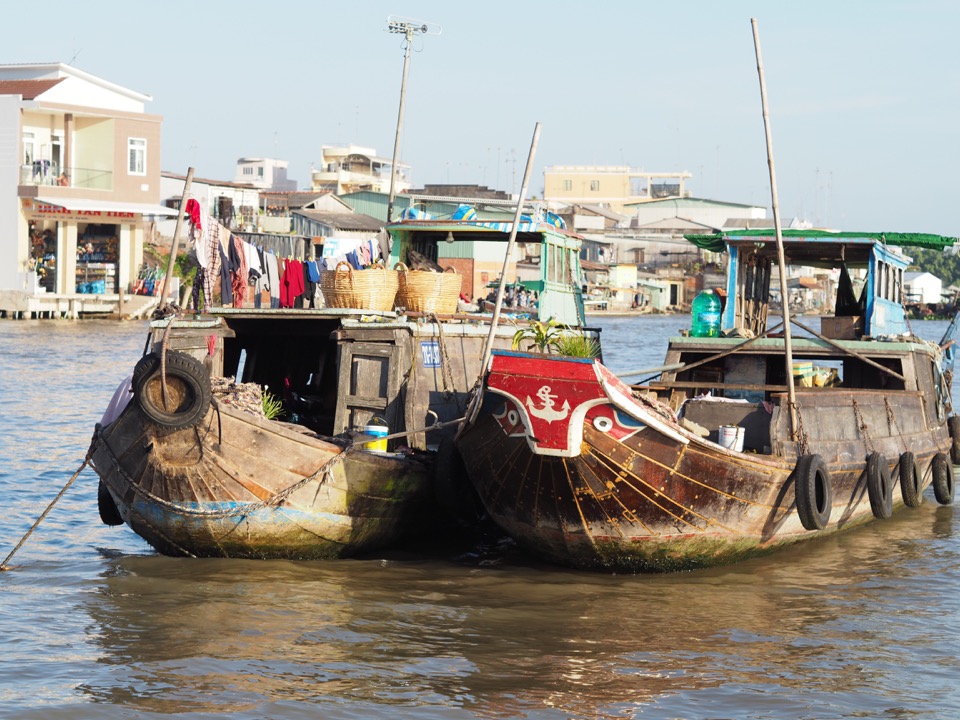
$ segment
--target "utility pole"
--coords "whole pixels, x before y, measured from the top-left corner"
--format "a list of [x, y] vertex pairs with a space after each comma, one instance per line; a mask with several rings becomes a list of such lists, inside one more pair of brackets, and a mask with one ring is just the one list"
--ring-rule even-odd
[[407, 79], [412, 41], [415, 35], [421, 34], [441, 35], [442, 27], [429, 23], [390, 15], [387, 19], [387, 29], [389, 33], [404, 34], [404, 59], [399, 106], [392, 160], [389, 199], [386, 219], [388, 224], [393, 221], [393, 209], [396, 193], [396, 180], [398, 156], [404, 111]]

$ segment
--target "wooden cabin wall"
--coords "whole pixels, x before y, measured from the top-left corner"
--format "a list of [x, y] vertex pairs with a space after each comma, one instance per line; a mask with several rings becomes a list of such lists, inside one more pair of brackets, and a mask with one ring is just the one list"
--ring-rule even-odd
[[[474, 386], [480, 374], [483, 349], [486, 341], [486, 334], [458, 334], [455, 327], [444, 326], [442, 337], [435, 324], [418, 326], [413, 339], [413, 355], [410, 379], [406, 389], [406, 411], [408, 428], [422, 428], [434, 423], [434, 418], [422, 409], [426, 407], [436, 413], [440, 422], [455, 420], [463, 416], [469, 400], [469, 392]], [[456, 426], [442, 430], [410, 436], [410, 446], [418, 448], [436, 448], [442, 439], [455, 436]], [[508, 350], [512, 348], [512, 334], [502, 334], [495, 337], [494, 348]]]
[[[904, 438], [928, 432], [924, 417], [924, 401], [921, 393], [909, 391], [895, 393], [877, 390], [856, 390], [850, 391], [814, 389], [802, 390], [798, 388], [795, 393], [800, 415], [800, 426], [809, 444], [809, 452], [820, 454], [831, 465], [862, 465], [866, 459], [863, 455], [864, 440], [868, 448], [880, 452], [889, 459], [898, 457], [904, 446]], [[771, 435], [774, 454], [796, 460], [796, 446], [789, 441], [789, 414], [782, 410], [786, 405], [786, 395], [777, 395], [780, 412], [774, 412]], [[804, 415], [804, 407], [813, 409], [808, 415]]]
[[[224, 338], [232, 338], [235, 334], [226, 326], [198, 328], [192, 327], [182, 327], [175, 325], [167, 338], [167, 349], [182, 352], [191, 356], [203, 363], [212, 377], [223, 376], [224, 358]], [[151, 338], [152, 348], [158, 353], [167, 327], [153, 328]], [[212, 335], [214, 339], [213, 353], [210, 352], [209, 339]]]

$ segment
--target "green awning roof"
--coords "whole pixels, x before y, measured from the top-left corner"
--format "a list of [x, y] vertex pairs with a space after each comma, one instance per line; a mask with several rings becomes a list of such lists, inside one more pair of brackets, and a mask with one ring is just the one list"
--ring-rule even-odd
[[[929, 249], [942, 250], [958, 242], [958, 238], [922, 233], [849, 232], [835, 232], [820, 230], [783, 229], [782, 238], [819, 238], [835, 240], [850, 239], [871, 239], [887, 245], [891, 245]], [[721, 233], [706, 235], [684, 235], [685, 239], [702, 249], [714, 252], [723, 252], [726, 248], [726, 241], [754, 237], [775, 238], [775, 229], [747, 229], [725, 234]]]

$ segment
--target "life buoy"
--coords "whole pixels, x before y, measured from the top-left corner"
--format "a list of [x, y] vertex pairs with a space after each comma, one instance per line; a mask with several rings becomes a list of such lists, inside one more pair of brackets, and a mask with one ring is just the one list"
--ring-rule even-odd
[[116, 505], [105, 484], [100, 480], [98, 487], [98, 510], [101, 521], [106, 525], [111, 526], [115, 526], [122, 525], [124, 521]]
[[819, 454], [801, 455], [794, 471], [795, 480], [794, 482], [797, 512], [802, 525], [807, 530], [822, 530], [828, 523], [832, 508], [832, 486], [830, 476], [825, 462]]
[[868, 457], [866, 467], [866, 478], [868, 495], [873, 515], [879, 519], [885, 519], [892, 516], [892, 508], [891, 475], [885, 459], [879, 452], [873, 452]]
[[176, 351], [167, 351], [165, 367], [166, 379], [166, 403], [164, 399], [160, 356], [156, 353], [145, 355], [135, 366], [132, 381], [132, 389], [139, 408], [150, 421], [162, 427], [173, 429], [185, 429], [197, 425], [206, 414], [211, 402], [211, 395], [209, 374], [201, 362], [190, 355]]
[[960, 464], [960, 416], [953, 415], [949, 417], [947, 423], [951, 441], [951, 459], [954, 464]]
[[954, 485], [953, 464], [945, 453], [937, 453], [934, 457], [931, 465], [932, 471], [932, 482], [936, 499], [939, 504], [943, 505], [947, 505], [952, 503], [954, 495]]
[[909, 507], [919, 507], [922, 502], [922, 494], [921, 475], [914, 454], [908, 451], [901, 454], [899, 462], [899, 479], [901, 496], [905, 505]]

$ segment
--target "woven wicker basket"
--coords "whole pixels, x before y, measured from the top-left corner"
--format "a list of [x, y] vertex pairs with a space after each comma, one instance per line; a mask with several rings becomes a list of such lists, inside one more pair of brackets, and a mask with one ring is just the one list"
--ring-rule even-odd
[[444, 314], [456, 314], [463, 278], [452, 268], [447, 268], [443, 273], [426, 270], [410, 270], [402, 263], [397, 263], [394, 268], [398, 271], [399, 285], [396, 301], [396, 305], [412, 312]]
[[393, 311], [398, 287], [398, 275], [397, 271], [381, 267], [375, 267], [362, 270], [354, 270], [348, 263], [341, 261], [333, 271], [322, 271], [320, 283], [325, 305], [331, 308], [347, 308], [386, 311]]

